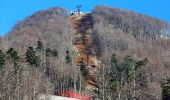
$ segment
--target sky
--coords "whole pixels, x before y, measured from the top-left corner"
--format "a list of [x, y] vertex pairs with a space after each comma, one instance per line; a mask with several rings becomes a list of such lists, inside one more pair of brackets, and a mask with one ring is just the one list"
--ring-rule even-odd
[[0, 36], [4, 36], [7, 32], [11, 31], [14, 26], [17, 22], [21, 21], [25, 18], [40, 10], [49, 9], [47, 8], [56, 7], [60, 7], [65, 8], [69, 10], [75, 10], [76, 8], [75, 6], [79, 4], [82, 5], [82, 9], [81, 10], [85, 12], [89, 12], [97, 5], [102, 5], [114, 7], [124, 9], [130, 10], [136, 12], [154, 17], [164, 20], [170, 23], [170, 0], [0, 0]]

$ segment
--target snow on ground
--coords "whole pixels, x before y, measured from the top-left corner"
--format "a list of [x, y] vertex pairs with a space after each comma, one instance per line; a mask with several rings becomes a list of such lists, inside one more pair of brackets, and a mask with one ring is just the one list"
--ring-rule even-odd
[[73, 98], [69, 98], [60, 96], [50, 95], [40, 95], [38, 98], [38, 100], [78, 100], [80, 99]]

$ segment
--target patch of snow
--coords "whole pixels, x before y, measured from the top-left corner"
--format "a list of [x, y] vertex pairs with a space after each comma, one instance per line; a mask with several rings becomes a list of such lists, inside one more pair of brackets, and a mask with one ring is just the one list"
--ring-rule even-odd
[[50, 95], [45, 95], [41, 94], [40, 96], [39, 94], [38, 100], [78, 100], [80, 99], [72, 98], [64, 97], [60, 96]]

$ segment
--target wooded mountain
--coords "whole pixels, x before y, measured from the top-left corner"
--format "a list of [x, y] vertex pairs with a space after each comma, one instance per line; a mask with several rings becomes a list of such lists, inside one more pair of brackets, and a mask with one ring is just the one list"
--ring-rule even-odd
[[92, 12], [93, 14], [98, 15], [105, 19], [107, 22], [107, 24], [110, 24], [112, 28], [118, 29], [118, 28], [122, 30], [122, 31], [126, 33], [130, 33], [134, 36], [138, 35], [154, 37], [156, 38], [157, 37], [155, 36], [160, 37], [160, 35], [166, 35], [166, 33], [169, 28], [168, 23], [164, 21], [144, 15], [132, 12], [132, 11], [118, 9], [116, 8], [107, 7], [103, 6], [96, 6]]
[[[85, 88], [87, 84], [85, 80], [82, 79], [81, 73], [87, 70], [81, 70], [74, 61], [74, 59], [78, 54], [75, 48], [75, 43], [73, 43], [75, 36], [76, 30], [74, 30], [72, 23], [70, 20], [70, 14], [66, 9], [60, 8], [52, 8], [45, 10], [39, 11], [32, 15], [17, 23], [8, 34], [0, 39], [1, 41], [0, 49], [2, 50], [0, 53], [0, 62], [2, 65], [0, 72], [0, 99], [5, 100], [29, 100], [35, 98], [40, 94], [57, 94], [63, 90], [71, 90], [75, 92], [81, 92], [91, 97], [98, 98], [102, 100], [111, 100], [119, 98], [119, 100], [127, 99], [128, 100], [162, 100], [162, 90], [161, 83], [168, 79], [170, 75], [170, 41], [168, 36], [169, 28], [169, 24], [164, 21], [130, 11], [98, 5], [89, 13], [78, 22], [75, 26], [80, 28], [87, 27], [86, 30], [81, 29], [82, 32], [86, 31], [86, 34], [81, 38], [84, 38], [90, 34], [92, 38], [92, 46], [88, 48], [94, 48], [94, 54], [100, 62], [99, 67], [95, 66], [97, 71], [93, 76], [97, 85], [98, 89], [90, 92]], [[138, 70], [135, 67], [135, 73], [132, 66], [143, 67]], [[136, 75], [135, 78], [130, 76], [131, 74]], [[121, 77], [115, 79], [114, 75]], [[33, 61], [30, 63], [29, 57]], [[147, 64], [142, 64], [147, 60]], [[19, 58], [14, 60], [17, 55]], [[87, 66], [82, 63], [81, 61], [82, 66]], [[5, 60], [5, 64], [3, 64], [4, 58]], [[119, 69], [114, 69], [113, 67], [117, 68]]]

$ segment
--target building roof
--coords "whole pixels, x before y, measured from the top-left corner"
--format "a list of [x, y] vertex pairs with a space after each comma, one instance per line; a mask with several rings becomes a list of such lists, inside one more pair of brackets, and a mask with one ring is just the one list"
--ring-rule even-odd
[[43, 94], [39, 96], [38, 99], [39, 100], [81, 100], [79, 99], [67, 97], [58, 96], [54, 95], [43, 95]]
[[71, 91], [63, 91], [63, 94], [62, 95], [66, 97], [75, 98], [81, 100], [90, 100], [90, 97], [88, 96], [84, 96], [86, 95], [81, 94]]

